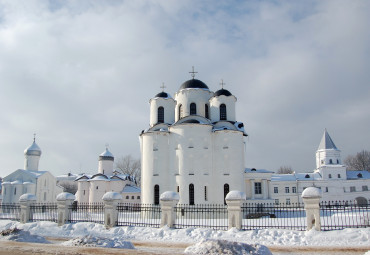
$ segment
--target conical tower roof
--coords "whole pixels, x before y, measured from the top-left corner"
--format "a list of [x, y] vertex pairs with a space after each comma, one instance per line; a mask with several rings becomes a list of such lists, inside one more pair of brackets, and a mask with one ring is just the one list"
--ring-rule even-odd
[[332, 149], [337, 150], [339, 150], [338, 149], [331, 138], [326, 129], [325, 130], [318, 149], [319, 150]]

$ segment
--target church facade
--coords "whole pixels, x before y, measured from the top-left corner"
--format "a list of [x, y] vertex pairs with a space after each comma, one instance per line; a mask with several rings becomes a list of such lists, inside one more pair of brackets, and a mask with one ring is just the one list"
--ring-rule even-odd
[[142, 166], [142, 203], [159, 204], [160, 194], [166, 191], [176, 191], [179, 195], [181, 204], [218, 204], [225, 203], [224, 199], [227, 193], [232, 190], [239, 190], [245, 192], [248, 202], [259, 203], [292, 204], [298, 202], [302, 202], [301, 195], [304, 189], [312, 186], [321, 188], [323, 194], [323, 201], [348, 200], [355, 200], [359, 203], [366, 203], [370, 198], [370, 173], [366, 171], [347, 171], [342, 162], [340, 150], [336, 147], [326, 129], [316, 154], [316, 168], [313, 172], [286, 174], [276, 174], [272, 171], [252, 168], [245, 168], [245, 144], [244, 139], [247, 135], [244, 130], [243, 123], [237, 121], [235, 109], [237, 98], [227, 90], [223, 88], [215, 92], [211, 91], [206, 84], [196, 78], [184, 82], [175, 94], [173, 98], [163, 90], [150, 100], [150, 115], [149, 128], [140, 133], [140, 142]]
[[24, 169], [19, 169], [3, 178], [2, 189], [2, 203], [18, 203], [20, 196], [27, 193], [35, 195], [38, 203], [55, 202], [56, 197], [59, 193], [63, 192], [63, 188], [56, 184], [56, 179], [49, 171], [39, 171], [39, 162], [42, 152], [37, 143], [36, 145], [35, 138], [33, 142], [24, 152], [25, 160], [24, 165]]
[[80, 203], [92, 203], [103, 202], [102, 198], [106, 192], [116, 192], [122, 194], [122, 202], [135, 203], [141, 203], [141, 195], [140, 188], [137, 187], [134, 179], [130, 176], [113, 170], [114, 164], [114, 155], [107, 149], [99, 155], [98, 166], [98, 173], [93, 175], [84, 174], [76, 179], [77, 185], [76, 200]]
[[237, 98], [227, 90], [223, 88], [215, 92], [211, 91], [206, 84], [197, 79], [193, 78], [183, 83], [175, 94], [173, 99], [168, 93], [163, 91], [150, 100], [150, 119], [149, 128], [140, 133], [140, 139], [142, 166], [142, 202], [158, 204], [160, 194], [166, 191], [177, 191], [181, 197], [179, 203], [194, 204], [215, 204], [224, 203], [224, 197], [231, 190], [244, 190], [244, 159], [245, 155], [244, 142], [245, 133], [243, 122], [237, 122], [235, 108]]

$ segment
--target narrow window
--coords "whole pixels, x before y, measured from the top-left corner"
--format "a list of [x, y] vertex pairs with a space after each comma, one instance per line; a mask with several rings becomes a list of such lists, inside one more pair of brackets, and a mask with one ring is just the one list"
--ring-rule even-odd
[[326, 186], [325, 191], [328, 192], [328, 187], [327, 188]]
[[285, 187], [285, 193], [290, 193], [290, 191], [289, 187]]
[[85, 195], [85, 190], [83, 190], [83, 195]]
[[154, 188], [154, 204], [157, 205], [159, 204], [159, 185], [155, 185]]
[[14, 195], [16, 195], [16, 186], [14, 189]]
[[329, 164], [333, 164], [333, 163], [332, 159], [329, 159]]
[[158, 115], [158, 123], [164, 123], [164, 109], [162, 106], [158, 108], [157, 117]]
[[339, 164], [339, 160], [337, 158], [337, 164]]
[[291, 198], [287, 198], [286, 201], [286, 205], [290, 205], [291, 204], [290, 199]]
[[190, 205], [194, 205], [194, 186], [195, 185], [191, 184], [189, 186], [189, 203]]
[[205, 104], [205, 118], [209, 118], [209, 108], [207, 104]]
[[225, 104], [221, 104], [220, 107], [220, 120], [227, 120], [226, 106]]
[[197, 114], [196, 111], [196, 104], [195, 103], [191, 103], [190, 106], [190, 115], [196, 115]]
[[224, 184], [224, 203], [226, 206], [226, 196], [229, 192], [229, 184]]
[[181, 119], [183, 116], [183, 107], [180, 103], [178, 110], [178, 119]]
[[177, 193], [179, 193], [179, 186], [177, 186]]
[[330, 177], [328, 178], [332, 178], [332, 175], [331, 174], [327, 175]]
[[297, 193], [297, 188], [296, 187], [292, 187], [292, 193]]
[[96, 186], [97, 191], [98, 190], [98, 186]]
[[274, 193], [278, 193], [278, 187], [274, 187]]
[[254, 189], [255, 187], [255, 194], [262, 194], [262, 186], [261, 182], [255, 182]]
[[204, 186], [204, 197], [205, 201], [208, 201], [207, 194], [207, 186]]
[[341, 176], [342, 175], [338, 174], [338, 178], [341, 178]]

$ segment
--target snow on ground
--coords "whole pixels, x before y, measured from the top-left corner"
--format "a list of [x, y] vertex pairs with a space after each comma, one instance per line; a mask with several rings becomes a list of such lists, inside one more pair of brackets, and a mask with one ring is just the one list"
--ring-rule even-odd
[[232, 254], [249, 255], [273, 255], [266, 246], [260, 245], [250, 245], [243, 243], [233, 242], [221, 240], [203, 240], [194, 245], [189, 247], [185, 249], [185, 254], [206, 254], [210, 255], [227, 254], [234, 255]]
[[65, 242], [61, 244], [67, 246], [77, 246], [96, 247], [115, 248], [134, 249], [134, 245], [131, 242], [122, 240], [123, 239], [119, 237], [109, 238], [105, 238], [92, 236], [88, 236], [75, 238]]
[[[370, 228], [349, 229], [330, 231], [323, 231], [319, 232], [314, 230], [308, 231], [299, 231], [275, 229], [268, 229], [245, 231], [240, 231], [233, 229], [226, 231], [218, 231], [210, 229], [201, 228], [171, 229], [167, 227], [160, 228], [136, 227], [115, 227], [107, 230], [102, 224], [90, 223], [84, 223], [66, 224], [60, 227], [55, 223], [42, 221], [23, 224], [14, 221], [6, 220], [0, 220], [0, 231], [13, 228], [21, 229], [28, 232], [32, 235], [40, 235], [44, 237], [67, 238], [71, 239], [76, 238], [82, 238], [87, 236], [105, 239], [115, 240], [118, 246], [118, 242], [134, 240], [137, 241], [152, 241], [169, 242], [188, 243], [192, 244], [204, 240], [222, 240], [246, 243], [251, 245], [258, 244], [269, 246], [329, 246], [336, 247], [340, 246], [347, 247], [366, 247], [370, 245]], [[5, 237], [0, 236], [0, 239]]]

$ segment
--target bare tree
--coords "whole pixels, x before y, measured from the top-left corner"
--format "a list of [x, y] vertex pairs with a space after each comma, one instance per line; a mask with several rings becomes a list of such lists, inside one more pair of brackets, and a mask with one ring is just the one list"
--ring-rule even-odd
[[141, 164], [140, 159], [136, 159], [134, 158], [130, 155], [126, 155], [119, 158], [116, 163], [116, 168], [122, 172], [124, 174], [130, 175], [130, 176], [134, 177], [136, 181], [138, 186], [140, 186], [141, 180]]
[[366, 150], [361, 150], [363, 151], [359, 152], [355, 155], [348, 155], [344, 161], [345, 166], [346, 165], [348, 170], [363, 170], [370, 171], [370, 152]]
[[293, 172], [292, 167], [290, 166], [281, 166], [277, 171], [278, 174], [292, 174]]

